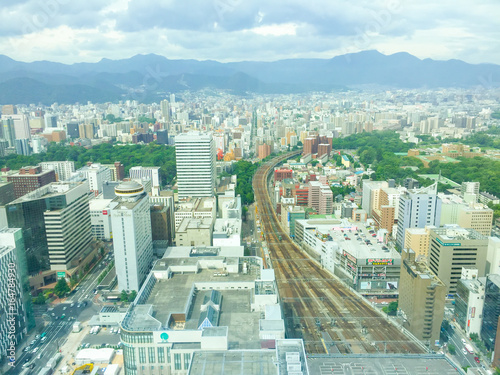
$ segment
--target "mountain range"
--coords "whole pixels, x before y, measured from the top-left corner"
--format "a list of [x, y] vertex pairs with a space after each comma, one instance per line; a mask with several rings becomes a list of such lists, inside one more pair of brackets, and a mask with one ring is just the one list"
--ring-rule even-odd
[[368, 85], [386, 88], [402, 88], [491, 87], [500, 85], [500, 65], [490, 64], [469, 64], [459, 60], [442, 61], [430, 59], [421, 59], [404, 52], [386, 55], [374, 50], [370, 50], [335, 57], [331, 59], [291, 59], [268, 62], [249, 61], [225, 63], [209, 60], [174, 60], [154, 54], [137, 55], [127, 59], [116, 60], [104, 59], [96, 63], [76, 63], [71, 65], [46, 61], [24, 62], [16, 61], [4, 55], [0, 55], [0, 104], [54, 103], [101, 102], [134, 99], [144, 102], [158, 101], [168, 93], [189, 90], [195, 91], [203, 89], [222, 90], [235, 94], [244, 95], [250, 93], [273, 94], [318, 91], [336, 91]]

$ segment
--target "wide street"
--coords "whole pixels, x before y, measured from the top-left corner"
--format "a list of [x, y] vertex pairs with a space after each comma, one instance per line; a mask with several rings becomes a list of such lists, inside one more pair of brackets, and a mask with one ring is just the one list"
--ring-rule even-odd
[[[37, 374], [46, 364], [48, 360], [64, 347], [75, 321], [86, 321], [99, 312], [101, 308], [97, 297], [99, 296], [93, 293], [97, 286], [97, 277], [103, 270], [106, 264], [114, 258], [109, 254], [94, 267], [71, 295], [64, 302], [53, 307], [52, 308], [48, 305], [41, 307], [34, 306], [37, 319], [37, 327], [30, 335], [26, 341], [18, 349], [16, 359], [16, 366], [12, 368], [6, 366], [4, 369], [9, 374], [19, 374], [28, 366], [33, 366], [30, 374]], [[41, 328], [40, 317], [43, 321], [44, 328]], [[46, 339], [41, 339], [44, 332]], [[41, 336], [35, 339], [36, 335]]]

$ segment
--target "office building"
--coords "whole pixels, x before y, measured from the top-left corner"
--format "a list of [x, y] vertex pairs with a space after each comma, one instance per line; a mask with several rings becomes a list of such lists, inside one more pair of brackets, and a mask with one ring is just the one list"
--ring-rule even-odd
[[28, 116], [25, 114], [16, 114], [8, 115], [2, 114], [1, 119], [6, 120], [10, 119], [13, 121], [13, 125], [14, 129], [15, 139], [30, 139], [31, 135]]
[[15, 147], [15, 141], [16, 137], [15, 136], [14, 121], [11, 119], [2, 119], [0, 122], [2, 130], [2, 138], [6, 140], [8, 143], [8, 147]]
[[75, 122], [69, 122], [66, 127], [68, 137], [71, 138], [76, 139], [74, 138], [79, 138], [80, 135], [79, 130], [79, 124]]
[[168, 133], [167, 129], [161, 129], [157, 131], [157, 138], [156, 140], [158, 144], [167, 145], [169, 144]]
[[410, 190], [401, 195], [399, 205], [397, 229], [396, 244], [401, 250], [404, 246], [405, 234], [406, 228], [423, 228], [430, 225], [439, 227], [441, 211], [441, 200], [437, 195], [437, 183], [436, 183], [425, 188]]
[[216, 155], [215, 144], [211, 134], [204, 134], [197, 132], [181, 133], [175, 137], [177, 177], [178, 195], [179, 199], [184, 199], [190, 197], [209, 197], [214, 196], [216, 185]]
[[13, 115], [18, 113], [17, 108], [15, 105], [11, 105], [11, 104], [9, 105], [3, 105], [2, 108], [1, 113], [2, 111], [2, 115]]
[[95, 134], [94, 124], [79, 124], [78, 127], [79, 134], [79, 138], [82, 138], [93, 139]]
[[317, 181], [310, 181], [308, 185], [308, 207], [315, 209], [318, 214], [323, 215], [328, 215], [332, 214], [333, 210], [333, 193], [328, 185], [324, 185]]
[[112, 181], [117, 182], [123, 181], [125, 178], [125, 172], [124, 165], [119, 161], [118, 161], [111, 164], [102, 164], [102, 166], [108, 168], [111, 172], [111, 177]]
[[87, 165], [81, 168], [76, 171], [72, 178], [80, 177], [88, 180], [89, 184], [89, 188], [92, 193], [96, 196], [102, 193], [104, 183], [112, 180], [112, 174], [109, 168], [105, 167], [99, 163], [94, 163], [88, 162]]
[[430, 229], [436, 228], [433, 226], [427, 226], [424, 228], [410, 228], [406, 229], [405, 233], [405, 237], [404, 248], [413, 250], [415, 253], [417, 258], [420, 257], [428, 257], [429, 253]]
[[28, 139], [16, 139], [15, 142], [16, 153], [19, 155], [29, 156], [32, 154], [32, 150], [30, 144], [30, 140]]
[[299, 206], [287, 205], [283, 205], [281, 212], [281, 226], [290, 237], [293, 238], [295, 237], [295, 224], [296, 220], [305, 220], [306, 216], [305, 210]]
[[486, 278], [468, 278], [462, 277], [457, 283], [454, 311], [455, 320], [466, 334], [468, 337], [472, 334], [476, 334], [480, 335], [484, 304], [485, 288]]
[[444, 313], [446, 290], [446, 286], [443, 281], [432, 272], [424, 262], [417, 260], [415, 252], [409, 249], [403, 249], [401, 257], [401, 265], [398, 307], [404, 320], [404, 327], [407, 329], [420, 340], [424, 342], [432, 348], [434, 348], [436, 343], [440, 338], [440, 331]]
[[150, 203], [142, 185], [133, 181], [123, 182], [115, 188], [115, 193], [117, 197], [110, 203], [111, 213], [111, 220], [115, 258], [115, 263], [119, 290], [134, 291], [139, 291], [139, 290], [150, 269], [153, 258], [153, 253], [150, 208]]
[[153, 196], [158, 196], [160, 191], [161, 185], [160, 171], [160, 167], [148, 167], [136, 166], [129, 169], [129, 175], [131, 179], [147, 179], [151, 181], [151, 191]]
[[57, 181], [65, 181], [71, 178], [72, 175], [75, 171], [74, 161], [53, 161], [49, 162], [42, 162], [38, 165], [42, 168], [42, 171], [48, 171], [53, 170], [56, 174]]
[[56, 178], [54, 170], [42, 171], [42, 168], [39, 166], [28, 166], [20, 169], [17, 174], [12, 174], [7, 176], [7, 181], [13, 183], [14, 189], [15, 197], [18, 198], [24, 195], [48, 184], [52, 182], [56, 182]]
[[165, 99], [160, 102], [161, 111], [163, 119], [166, 123], [170, 122], [170, 105], [168, 101], [168, 100]]
[[150, 207], [151, 216], [152, 238], [153, 242], [157, 241], [161, 241], [167, 245], [171, 245], [173, 237], [173, 216], [171, 212], [173, 208], [172, 206], [161, 204], [152, 204]]
[[[499, 326], [498, 324], [500, 316], [500, 275], [492, 274], [487, 277], [486, 280], [484, 300], [483, 317], [481, 328], [481, 338], [488, 350], [492, 350], [495, 348], [497, 332]], [[498, 353], [495, 354], [495, 360], [498, 356]]]
[[461, 192], [461, 196], [464, 198], [468, 195], [472, 196], [473, 195], [475, 196], [473, 200], [475, 202], [477, 202], [479, 195], [480, 183], [478, 182], [462, 182], [460, 192]]
[[0, 182], [0, 205], [5, 205], [15, 200], [14, 186], [12, 182]]
[[447, 288], [447, 293], [452, 294], [456, 293], [456, 286], [458, 281], [461, 277], [462, 267], [472, 267], [477, 269], [479, 278], [485, 276], [485, 271], [488, 243], [488, 239], [479, 233], [471, 229], [465, 229], [455, 225], [450, 225], [440, 228], [435, 228], [430, 230], [429, 264], [429, 268], [444, 282]]
[[468, 228], [473, 229], [485, 236], [490, 236], [492, 231], [493, 215], [494, 214], [493, 210], [484, 205], [480, 203], [473, 203], [461, 206], [459, 210], [458, 220], [457, 224], [463, 228]]
[[45, 128], [57, 128], [57, 116], [55, 115], [49, 114], [45, 114], [44, 118], [45, 124]]
[[[31, 297], [29, 294], [29, 285], [26, 264], [26, 257], [22, 237], [22, 232], [20, 228], [10, 229], [4, 228], [0, 230], [0, 358], [10, 355], [11, 350], [16, 351], [20, 343], [25, 337], [30, 329], [35, 326], [34, 316], [31, 305]], [[13, 358], [17, 360], [15, 353]]]

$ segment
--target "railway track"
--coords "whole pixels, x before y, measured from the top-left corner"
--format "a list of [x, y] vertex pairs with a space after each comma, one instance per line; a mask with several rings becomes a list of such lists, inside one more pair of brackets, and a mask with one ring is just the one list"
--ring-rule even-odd
[[274, 268], [286, 325], [287, 337], [303, 339], [307, 354], [343, 353], [347, 354], [380, 353], [425, 353], [421, 345], [412, 340], [384, 318], [365, 301], [307, 256], [289, 237], [281, 228], [270, 199], [268, 188], [268, 179], [275, 166], [290, 157], [299, 154], [295, 152], [274, 159], [265, 163], [257, 170], [253, 180], [253, 186], [263, 233], [268, 246], [272, 267]]

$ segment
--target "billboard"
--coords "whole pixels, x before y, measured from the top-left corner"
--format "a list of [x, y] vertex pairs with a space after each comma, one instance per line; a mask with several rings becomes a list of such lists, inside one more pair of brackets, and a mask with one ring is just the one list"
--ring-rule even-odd
[[360, 285], [360, 289], [369, 290], [371, 290], [371, 282], [369, 281], [367, 282], [361, 282]]
[[57, 276], [58, 280], [60, 278], [64, 278], [66, 277], [66, 273], [63, 271], [59, 272], [57, 272]]
[[397, 289], [398, 287], [398, 282], [396, 281], [390, 281], [392, 282], [387, 282], [386, 287], [386, 289], [391, 290]]
[[393, 265], [393, 259], [388, 258], [384, 259], [374, 259], [370, 258], [366, 260], [366, 264], [369, 265]]

